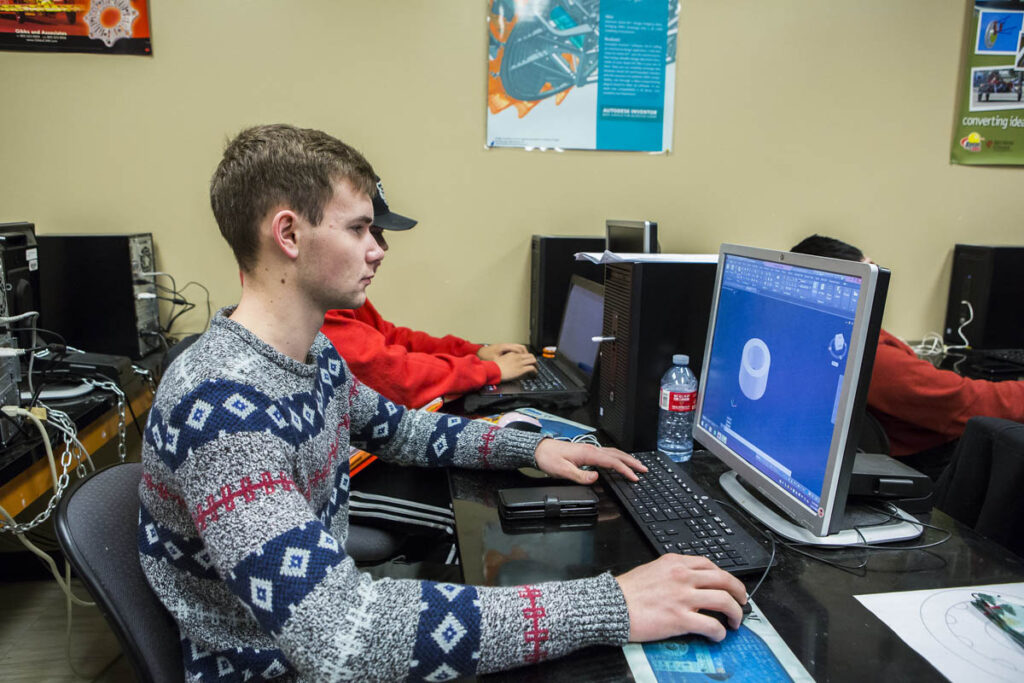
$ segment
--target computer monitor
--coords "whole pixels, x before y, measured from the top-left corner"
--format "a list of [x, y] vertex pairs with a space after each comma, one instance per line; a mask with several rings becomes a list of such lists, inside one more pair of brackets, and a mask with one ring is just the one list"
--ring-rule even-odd
[[[888, 271], [871, 264], [723, 244], [720, 253], [693, 432], [695, 438], [733, 470], [722, 477], [723, 488], [745, 509], [786, 538], [821, 545], [842, 545], [914, 538], [921, 532], [904, 513], [858, 512], [846, 502], [888, 283]], [[760, 499], [786, 513], [787, 520]]]
[[603, 318], [604, 286], [578, 275], [572, 275], [556, 350], [556, 357], [562, 358], [564, 362], [580, 373], [589, 381], [593, 374], [598, 354], [599, 341], [593, 340], [600, 335]]
[[610, 218], [606, 223], [606, 250], [615, 253], [660, 253], [657, 238], [657, 222], [651, 221], [616, 220]]

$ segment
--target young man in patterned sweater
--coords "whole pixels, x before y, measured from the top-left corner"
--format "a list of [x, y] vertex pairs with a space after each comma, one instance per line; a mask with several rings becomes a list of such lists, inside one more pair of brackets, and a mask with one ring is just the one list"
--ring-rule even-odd
[[744, 585], [703, 558], [670, 555], [621, 575], [517, 587], [488, 588], [406, 580], [370, 580], [346, 556], [349, 443], [354, 443], [390, 461], [417, 466], [514, 467], [528, 465], [589, 485], [597, 476], [580, 465], [614, 468], [629, 477], [643, 466], [621, 451], [565, 443], [447, 415], [402, 409], [357, 381], [319, 328], [328, 309], [361, 305], [380, 251], [371, 231], [374, 170], [355, 150], [322, 132], [277, 125], [246, 129], [229, 144], [211, 183], [211, 201], [218, 224], [245, 274], [239, 305], [220, 311], [207, 332], [174, 362], [162, 381], [145, 431], [139, 536], [141, 563], [150, 583], [180, 626], [186, 671], [192, 680], [443, 680], [504, 669], [559, 656], [586, 645], [657, 639], [689, 631], [721, 639], [726, 633], [716, 619], [696, 613], [699, 608], [723, 612], [738, 627]]

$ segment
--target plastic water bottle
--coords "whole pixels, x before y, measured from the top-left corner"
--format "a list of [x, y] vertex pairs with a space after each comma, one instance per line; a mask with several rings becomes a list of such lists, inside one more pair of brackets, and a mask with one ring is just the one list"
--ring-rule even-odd
[[692, 429], [698, 384], [697, 379], [688, 365], [689, 357], [684, 354], [674, 354], [673, 364], [666, 372], [661, 379], [659, 419], [657, 435], [657, 448], [676, 462], [685, 462], [691, 458], [693, 449]]

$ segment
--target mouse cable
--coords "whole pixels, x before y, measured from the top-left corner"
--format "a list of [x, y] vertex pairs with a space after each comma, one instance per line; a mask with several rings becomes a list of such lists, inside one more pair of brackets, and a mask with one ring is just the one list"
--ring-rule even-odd
[[589, 433], [585, 433], [571, 437], [560, 435], [550, 436], [553, 440], [571, 443], [578, 443], [592, 445], [598, 447], [603, 447], [603, 446], [596, 437]]
[[[932, 542], [910, 546], [897, 546], [874, 544], [867, 543], [863, 536], [858, 532], [864, 542], [860, 544], [853, 544], [845, 547], [859, 547], [872, 550], [887, 551], [912, 550], [921, 550], [933, 548], [946, 542], [953, 536], [952, 532], [935, 525], [915, 520], [907, 523], [941, 532], [945, 535], [940, 539]], [[904, 519], [895, 513], [895, 505], [888, 503], [884, 503], [885, 508], [869, 506], [872, 510], [888, 516], [888, 520]]]
[[[829, 547], [829, 551], [844, 549], [850, 550], [861, 549], [865, 551], [863, 560], [855, 564], [848, 564], [836, 561], [819, 554], [810, 552], [804, 548], [817, 547], [811, 544], [790, 541], [782, 537], [778, 537], [778, 542], [786, 548], [811, 559], [844, 571], [854, 573], [860, 570], [866, 570], [872, 551], [897, 551], [926, 550], [947, 542], [952, 536], [952, 532], [931, 524], [915, 520], [910, 524], [942, 532], [944, 536], [936, 541], [909, 546], [903, 545], [899, 546], [868, 543], [857, 527], [855, 530], [863, 542]], [[876, 512], [885, 516], [884, 520], [872, 524], [860, 526], [878, 526], [895, 519], [904, 519], [893, 512], [895, 506], [885, 502], [885, 508], [869, 506]], [[735, 506], [725, 503], [742, 514], [748, 521], [759, 522]], [[773, 536], [778, 536], [775, 532], [766, 527], [767, 532]], [[756, 522], [754, 528], [759, 528]]]
[[571, 438], [570, 441], [573, 443], [580, 443], [592, 445], [598, 447], [602, 447], [602, 445], [598, 439], [591, 433], [583, 433]]
[[[752, 598], [759, 589], [768, 575], [774, 563], [777, 547], [776, 540], [773, 534], [767, 533], [758, 526], [753, 525], [756, 530], [769, 541], [771, 548], [771, 552], [769, 561], [760, 578], [755, 585], [753, 589], [748, 592], [748, 599]], [[714, 502], [731, 509], [750, 521], [750, 517], [742, 510], [736, 506], [725, 501], [713, 498]]]
[[[773, 550], [773, 559], [777, 543], [788, 549], [809, 558], [834, 567], [841, 570], [853, 573], [866, 567], [868, 559], [866, 555], [862, 562], [852, 565], [843, 564], [801, 549], [799, 544], [791, 542], [779, 535], [761, 522], [742, 509], [723, 500], [713, 499], [718, 503], [730, 508], [735, 511], [748, 522], [760, 533], [771, 541]], [[760, 580], [754, 590], [760, 587]], [[767, 576], [767, 568], [762, 580]]]

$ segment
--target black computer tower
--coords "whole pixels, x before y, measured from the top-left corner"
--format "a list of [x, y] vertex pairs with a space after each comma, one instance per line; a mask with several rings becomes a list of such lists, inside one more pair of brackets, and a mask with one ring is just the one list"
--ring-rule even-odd
[[574, 254], [578, 252], [603, 252], [605, 244], [605, 237], [552, 236], [534, 234], [531, 241], [530, 345], [535, 351], [556, 344], [572, 275], [577, 274], [597, 282], [603, 282], [604, 266], [575, 260]]
[[944, 339], [947, 344], [964, 344], [956, 330], [971, 316], [968, 307], [961, 301], [969, 301], [973, 310], [974, 320], [964, 328], [963, 332], [972, 347], [983, 349], [1010, 348], [1024, 348], [1024, 246], [991, 246], [955, 244], [944, 333]]
[[151, 233], [116, 235], [38, 235], [42, 302], [41, 325], [62, 335], [69, 344], [85, 351], [139, 358], [160, 347], [157, 291], [154, 277], [141, 274], [155, 271], [153, 242]]
[[717, 263], [621, 263], [608, 265], [605, 274], [605, 298], [603, 336], [611, 339], [601, 344], [598, 424], [622, 450], [634, 451], [655, 450], [661, 375], [671, 366], [672, 354], [683, 353], [690, 355], [690, 367], [699, 378], [701, 371], [717, 267]]
[[[1, 316], [14, 316], [31, 311], [40, 311], [40, 287], [37, 244], [34, 232], [34, 224], [25, 222], [0, 224], [0, 286], [3, 292]], [[27, 329], [11, 332], [17, 346], [23, 349], [32, 348], [32, 333]], [[11, 324], [10, 328], [28, 328], [39, 321], [28, 319]]]

